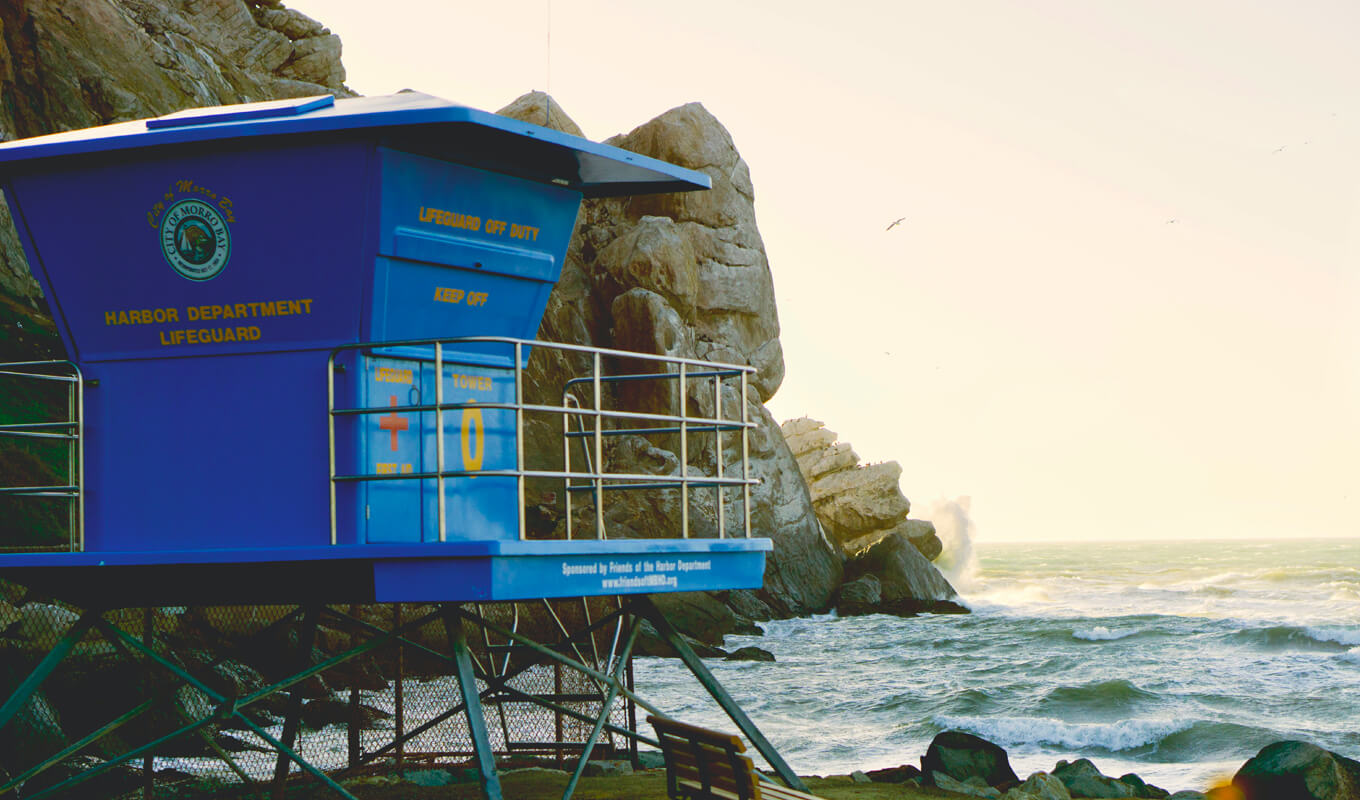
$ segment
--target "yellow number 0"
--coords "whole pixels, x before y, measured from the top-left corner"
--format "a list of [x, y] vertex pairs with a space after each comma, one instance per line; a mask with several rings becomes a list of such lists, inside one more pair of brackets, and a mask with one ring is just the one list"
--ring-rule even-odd
[[[463, 411], [461, 426], [461, 447], [464, 469], [470, 471], [481, 471], [484, 454], [485, 440], [484, 426], [481, 409], [477, 408], [468, 408]], [[471, 440], [470, 432], [471, 428], [475, 428], [475, 446]]]

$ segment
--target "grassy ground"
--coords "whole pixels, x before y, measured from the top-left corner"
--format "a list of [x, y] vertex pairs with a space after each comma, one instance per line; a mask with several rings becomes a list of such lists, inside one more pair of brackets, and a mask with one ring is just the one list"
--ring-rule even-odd
[[[810, 791], [826, 800], [922, 800], [926, 798], [961, 797], [956, 794], [934, 789], [882, 783], [854, 784], [848, 777], [804, 778]], [[577, 800], [667, 800], [664, 770], [651, 770], [624, 776], [582, 778], [573, 796]], [[418, 787], [405, 782], [397, 784], [350, 784], [345, 787], [361, 800], [481, 800], [480, 789], [476, 783], [439, 787]], [[548, 770], [525, 770], [503, 775], [501, 781], [504, 797], [519, 800], [555, 800], [561, 797], [568, 777], [565, 773]], [[327, 795], [316, 793], [315, 800], [321, 800]]]

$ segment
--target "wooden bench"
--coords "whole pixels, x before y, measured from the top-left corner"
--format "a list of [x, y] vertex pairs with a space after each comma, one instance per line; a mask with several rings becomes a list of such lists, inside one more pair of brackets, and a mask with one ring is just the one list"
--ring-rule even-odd
[[746, 748], [738, 736], [719, 732], [657, 716], [648, 716], [648, 720], [656, 730], [665, 757], [668, 796], [674, 800], [821, 800], [812, 795], [785, 787], [761, 782], [751, 759], [743, 754]]

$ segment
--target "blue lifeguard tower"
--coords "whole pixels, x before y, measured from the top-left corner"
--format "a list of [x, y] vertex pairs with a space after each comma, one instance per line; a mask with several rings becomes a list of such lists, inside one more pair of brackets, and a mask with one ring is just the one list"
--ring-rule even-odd
[[[213, 108], [0, 144], [0, 178], [34, 276], [47, 295], [69, 362], [5, 364], [0, 371], [69, 387], [69, 419], [0, 425], [0, 434], [63, 443], [69, 450], [67, 483], [0, 488], [4, 494], [56, 498], [70, 509], [69, 539], [49, 552], [0, 552], [0, 574], [90, 610], [0, 709], [1, 727], [92, 625], [129, 648], [136, 642], [102, 618], [107, 609], [161, 605], [294, 603], [320, 610], [328, 603], [441, 603], [487, 796], [500, 796], [475, 683], [499, 680], [472, 666], [461, 624], [484, 626], [549, 660], [567, 657], [484, 618], [461, 603], [620, 595], [619, 620], [633, 620], [615, 663], [626, 662], [641, 618], [649, 618], [723, 703], [731, 703], [645, 594], [760, 587], [770, 539], [751, 537], [745, 418], [723, 418], [723, 391], [745, 398], [749, 367], [532, 341], [563, 262], [582, 198], [707, 189], [707, 175], [418, 93], [344, 100], [326, 96]], [[680, 496], [678, 537], [611, 540], [604, 524], [605, 496], [615, 491], [664, 491]], [[624, 434], [673, 437], [681, 444], [680, 470], [665, 476], [609, 472], [603, 466], [604, 442]], [[533, 352], [558, 349], [590, 367], [560, 388], [561, 403], [527, 403], [525, 371]], [[555, 481], [565, 502], [566, 538], [534, 539], [526, 531], [526, 486]], [[673, 387], [678, 413], [643, 413], [607, 407], [610, 386], [649, 380]], [[275, 739], [238, 713], [252, 698], [227, 698], [181, 671], [176, 674], [214, 699], [220, 716], [240, 716], [285, 757], [349, 795], [291, 750], [295, 720]], [[525, 463], [525, 420], [557, 416], [564, 436], [562, 462], [546, 466]], [[689, 537], [690, 492], [715, 492], [718, 537]], [[686, 467], [692, 437], [716, 437], [715, 463], [699, 475]], [[714, 416], [690, 415], [686, 394], [696, 384], [713, 387]], [[723, 436], [740, 439], [740, 463], [724, 463]], [[764, 752], [768, 746], [733, 703], [734, 718]], [[610, 687], [606, 707], [624, 689], [615, 674], [595, 673]], [[574, 524], [573, 503], [594, 509], [594, 524]], [[790, 782], [798, 781], [771, 749], [765, 755]], [[728, 504], [743, 510], [730, 524], [723, 515]]]

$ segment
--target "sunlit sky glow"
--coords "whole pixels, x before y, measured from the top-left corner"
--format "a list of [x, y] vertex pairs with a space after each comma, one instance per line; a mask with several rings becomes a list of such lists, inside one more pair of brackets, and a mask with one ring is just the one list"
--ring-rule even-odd
[[606, 139], [685, 102], [700, 101], [730, 130], [756, 184], [758, 217], [774, 276], [788, 376], [771, 406], [779, 419], [807, 414], [823, 420], [867, 460], [896, 460], [903, 466], [902, 489], [923, 509], [936, 498], [968, 495], [982, 540], [1360, 536], [1360, 497], [1355, 490], [1360, 437], [1360, 108], [1360, 6], [1345, 2], [880, 2], [500, 2], [293, 0], [342, 37], [350, 87], [367, 95], [412, 88], [493, 111], [530, 89], [548, 89], [591, 139]]

